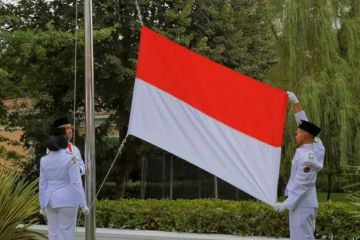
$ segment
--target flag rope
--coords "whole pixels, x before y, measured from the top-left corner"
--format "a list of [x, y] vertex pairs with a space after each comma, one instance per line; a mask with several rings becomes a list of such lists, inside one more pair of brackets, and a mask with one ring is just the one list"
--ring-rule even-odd
[[136, 7], [137, 11], [138, 15], [137, 13], [140, 22], [141, 24], [142, 27], [144, 25], [142, 19], [143, 19], [141, 13], [139, 5], [137, 0], [135, 0]]
[[74, 42], [74, 77], [73, 104], [73, 140], [72, 138], [73, 144], [75, 144], [76, 130], [76, 106], [77, 100], [76, 96], [77, 80], [77, 41], [78, 23], [78, 5], [77, 0], [75, 0], [75, 23]]
[[[126, 142], [128, 135], [128, 133], [122, 141], [114, 158], [103, 180], [100, 186], [92, 203], [90, 204], [89, 209], [90, 210], [93, 206], [100, 192], [108, 177], [117, 159], [121, 154]], [[81, 213], [79, 216], [80, 217]], [[78, 220], [79, 222], [79, 217]]]

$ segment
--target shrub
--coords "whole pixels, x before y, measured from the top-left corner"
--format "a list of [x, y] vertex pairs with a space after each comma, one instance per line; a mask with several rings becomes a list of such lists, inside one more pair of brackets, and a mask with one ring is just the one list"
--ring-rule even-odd
[[[96, 206], [97, 212], [97, 227], [106, 228], [148, 230], [171, 231], [201, 233], [214, 233], [247, 236], [289, 237], [288, 218], [288, 212], [277, 213], [269, 206], [260, 202], [248, 201], [236, 201], [207, 199], [187, 200], [145, 200], [125, 199], [123, 200], [108, 200], [98, 201]], [[333, 202], [329, 201], [320, 203], [320, 207], [317, 212], [316, 235], [317, 239], [347, 239], [351, 240], [360, 239], [360, 219], [355, 213], [355, 208], [350, 204], [339, 202]], [[80, 225], [84, 225], [83, 219], [79, 220]]]
[[[108, 201], [97, 201], [97, 226], [109, 228], [151, 230], [205, 233], [217, 233], [250, 236], [289, 237], [288, 219], [287, 212], [279, 213], [275, 212], [271, 207], [259, 202], [245, 201], [237, 201], [202, 199], [192, 200], [127, 200]], [[350, 205], [342, 203], [327, 202], [320, 204], [317, 220], [317, 237], [333, 237], [333, 239], [349, 239], [360, 236], [360, 220], [352, 217], [352, 213], [353, 209]]]
[[354, 207], [350, 204], [341, 203], [337, 202], [322, 202], [318, 211], [317, 216], [317, 235], [320, 237], [328, 237], [328, 239], [360, 239], [360, 220], [354, 213]]
[[22, 240], [31, 239], [38, 239], [35, 237], [39, 237], [43, 236], [28, 229], [35, 221], [33, 217], [38, 210], [38, 197], [36, 191], [38, 181], [27, 182], [21, 178], [19, 173], [2, 168], [0, 168], [0, 181], [1, 185], [0, 190], [0, 239]]

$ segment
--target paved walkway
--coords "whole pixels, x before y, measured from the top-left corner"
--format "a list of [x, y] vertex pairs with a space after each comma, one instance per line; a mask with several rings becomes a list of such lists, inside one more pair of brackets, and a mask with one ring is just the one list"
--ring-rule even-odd
[[[216, 234], [201, 234], [187, 233], [169, 232], [157, 231], [139, 230], [111, 229], [101, 228], [96, 229], [96, 240], [253, 240], [257, 239], [264, 240], [285, 240], [285, 238], [280, 238], [254, 237], [241, 237], [232, 235]], [[82, 227], [78, 227], [77, 230], [76, 240], [85, 240], [85, 229]], [[31, 228], [32, 229], [42, 233], [47, 233], [47, 226], [41, 225], [36, 225]]]

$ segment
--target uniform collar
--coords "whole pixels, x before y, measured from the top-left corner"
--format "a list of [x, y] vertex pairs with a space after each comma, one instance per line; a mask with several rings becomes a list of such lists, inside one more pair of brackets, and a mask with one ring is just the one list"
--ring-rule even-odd
[[314, 144], [312, 143], [308, 144], [304, 144], [300, 146], [299, 147], [299, 148], [308, 149], [313, 149], [314, 148]]
[[65, 149], [60, 149], [56, 151], [53, 151], [49, 150], [48, 155], [56, 154], [61, 152], [65, 152], [67, 150]]

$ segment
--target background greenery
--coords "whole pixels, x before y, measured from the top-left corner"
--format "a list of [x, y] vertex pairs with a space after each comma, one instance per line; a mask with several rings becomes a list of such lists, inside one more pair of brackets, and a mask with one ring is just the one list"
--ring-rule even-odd
[[[359, 199], [356, 194], [359, 189], [360, 143], [359, 105], [360, 87], [360, 1], [353, 0], [192, 0], [138, 0], [145, 25], [190, 49], [226, 66], [284, 90], [292, 90], [297, 94], [311, 121], [319, 124], [323, 129], [321, 136], [326, 148], [325, 166], [318, 179], [318, 188], [320, 201], [329, 199], [347, 201], [344, 193], [352, 194], [355, 205], [335, 202], [321, 202], [318, 214], [317, 237], [325, 236], [343, 239], [359, 236]], [[32, 153], [26, 161], [19, 161], [21, 157], [0, 147], [0, 156], [13, 161], [17, 166], [21, 167], [26, 178], [34, 180], [38, 175], [38, 161], [45, 152], [45, 144], [51, 122], [57, 117], [65, 115], [72, 116], [74, 88], [74, 62], [77, 62], [76, 121], [78, 127], [84, 116], [84, 71], [83, 0], [19, 0], [17, 6], [0, 2], [0, 100], [18, 98], [32, 99], [30, 106], [18, 106], [21, 111], [8, 111], [0, 101], [0, 125], [9, 130], [19, 128], [24, 132], [21, 141]], [[134, 1], [120, 0], [95, 0], [93, 4], [94, 41], [95, 103], [96, 110], [109, 113], [109, 118], [96, 128], [97, 183], [101, 181], [115, 154], [119, 142], [126, 134], [133, 87], [140, 27]], [[148, 201], [124, 200], [120, 201], [98, 201], [97, 206], [98, 226], [111, 227], [197, 232], [213, 232], [248, 235], [288, 236], [287, 214], [276, 213], [262, 203], [206, 200]], [[132, 197], [139, 192], [139, 184], [125, 184], [144, 156], [163, 155], [169, 159], [170, 154], [134, 138], [130, 138], [109, 179], [109, 183], [100, 198], [113, 198]], [[290, 161], [295, 149], [294, 136], [295, 122], [289, 109], [286, 124], [279, 187], [280, 196], [290, 173]], [[77, 130], [76, 144], [82, 149], [83, 139]], [[0, 142], [18, 144], [5, 138], [0, 138]], [[75, 39], [78, 46], [75, 59]], [[75, 35], [75, 21], [79, 26]], [[79, 10], [76, 20], [75, 5]], [[334, 190], [339, 194], [330, 195]]]
[[[205, 199], [189, 200], [136, 200], [132, 199], [128, 200], [97, 201], [97, 226], [106, 228], [129, 229], [171, 231], [201, 233], [217, 233], [249, 236], [289, 237], [288, 220], [288, 213], [284, 212], [280, 214], [276, 212], [270, 207], [262, 203], [249, 201], [234, 201]], [[316, 237], [319, 239], [352, 239], [360, 236], [360, 230], [358, 227], [360, 223], [360, 219], [354, 219], [352, 214], [353, 208], [350, 204], [332, 202], [330, 201], [321, 203], [317, 213]], [[78, 223], [83, 224], [82, 217]]]
[[[31, 148], [34, 154], [23, 166], [28, 177], [33, 178], [37, 176], [38, 159], [44, 154], [45, 142], [51, 122], [57, 117], [63, 115], [70, 115], [73, 108], [73, 99], [75, 20], [74, 0], [56, 0], [52, 1], [36, 0], [21, 0], [17, 6], [2, 4], [0, 8], [0, 43], [2, 51], [0, 56], [1, 88], [0, 98], [29, 97], [33, 102], [33, 108], [20, 112], [14, 112], [1, 115], [2, 121], [8, 128], [20, 127], [24, 132], [22, 140], [26, 147]], [[262, 80], [276, 61], [275, 39], [271, 31], [270, 11], [271, 1], [209, 1], [181, 0], [161, 1], [139, 0], [145, 25], [163, 34], [177, 42], [191, 49], [231, 68]], [[102, 179], [103, 173], [108, 168], [115, 153], [116, 145], [107, 138], [112, 128], [118, 131], [118, 138], [123, 139], [127, 130], [136, 61], [140, 25], [138, 21], [134, 1], [114, 0], [93, 1], [94, 44], [95, 104], [96, 110], [110, 113], [109, 119], [96, 129], [96, 152], [98, 179]], [[136, 139], [130, 138], [127, 142], [125, 150], [118, 161], [111, 178], [116, 184], [116, 197], [123, 197], [125, 184], [132, 169], [138, 164], [141, 157], [152, 152], [163, 152]], [[84, 79], [83, 72], [84, 59], [83, 44], [83, 14], [80, 10], [77, 21], [79, 26], [77, 34], [77, 79]], [[84, 115], [84, 94], [83, 81], [78, 81], [77, 90], [77, 116], [78, 124]], [[84, 139], [76, 134], [76, 144], [82, 149]], [[82, 1], [77, 1], [78, 9], [83, 9]], [[14, 162], [20, 162], [15, 157]]]
[[29, 226], [37, 222], [33, 216], [38, 212], [38, 196], [36, 192], [38, 181], [28, 182], [21, 177], [19, 173], [9, 169], [0, 168], [0, 181], [1, 185], [0, 192], [0, 239], [23, 240], [39, 239], [42, 235], [28, 229]]
[[[359, 116], [360, 76], [360, 1], [352, 0], [325, 1], [321, 0], [257, 0], [214, 0], [210, 1], [196, 0], [138, 0], [145, 25], [190, 49], [226, 66], [282, 89], [294, 91], [298, 96], [310, 119], [323, 127], [321, 136], [327, 150], [324, 168], [319, 177], [319, 188], [328, 192], [327, 199], [331, 198], [331, 191], [355, 193], [359, 187], [360, 134]], [[21, 141], [33, 153], [27, 161], [19, 161], [19, 156], [7, 153], [1, 147], [0, 154], [22, 167], [27, 178], [34, 179], [38, 176], [38, 161], [43, 154], [50, 124], [57, 116], [72, 115], [73, 97], [74, 62], [77, 62], [76, 119], [78, 124], [83, 118], [84, 100], [83, 72], [84, 60], [84, 48], [82, 1], [58, 0], [51, 1], [37, 0], [20, 0], [16, 6], [0, 2], [0, 100], [21, 97], [31, 99], [31, 108], [24, 108], [20, 111], [8, 112], [0, 102], [0, 124], [10, 130], [19, 127], [24, 131]], [[96, 129], [97, 179], [101, 181], [115, 154], [118, 140], [108, 139], [109, 135], [117, 134], [116, 139], [121, 139], [126, 135], [133, 86], [140, 26], [133, 0], [100, 0], [93, 2], [95, 86], [95, 106], [97, 110], [109, 113], [110, 117]], [[138, 166], [142, 157], [163, 151], [134, 138], [130, 138], [109, 180], [115, 184], [115, 198], [124, 197], [126, 184], [132, 170]], [[283, 157], [279, 186], [280, 196], [289, 176], [290, 160], [294, 152], [294, 134], [295, 122], [289, 109], [284, 136]], [[82, 149], [84, 139], [77, 133], [76, 144]], [[74, 56], [75, 39], [77, 43], [77, 60]], [[77, 19], [75, 19], [75, 3], [79, 8]], [[75, 36], [75, 20], [79, 26]], [[9, 140], [1, 138], [2, 143]], [[351, 184], [351, 188], [342, 187]]]
[[[337, 187], [340, 182], [343, 186], [355, 182], [359, 183], [359, 173], [353, 170], [352, 166], [359, 166], [360, 156], [359, 152], [360, 142], [359, 108], [360, 84], [359, 77], [360, 17], [360, 2], [341, 0], [337, 1], [306, 0], [302, 1], [285, 1], [277, 7], [282, 10], [277, 12], [279, 21], [274, 23], [279, 53], [279, 61], [267, 78], [267, 82], [283, 89], [290, 89], [296, 93], [305, 109], [310, 120], [319, 124], [322, 128], [321, 138], [326, 148], [324, 167], [319, 178], [326, 178], [328, 186], [328, 199], [333, 186]], [[290, 110], [284, 137], [285, 144], [283, 154], [285, 159], [291, 159], [294, 147], [294, 132], [295, 124]], [[282, 165], [281, 181], [286, 181], [289, 173], [290, 161], [284, 161]]]

